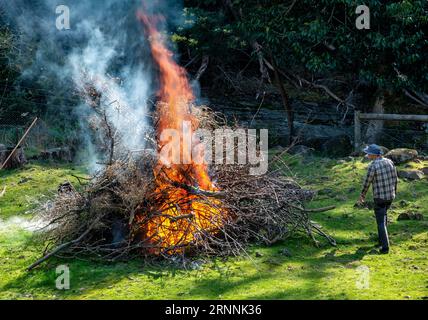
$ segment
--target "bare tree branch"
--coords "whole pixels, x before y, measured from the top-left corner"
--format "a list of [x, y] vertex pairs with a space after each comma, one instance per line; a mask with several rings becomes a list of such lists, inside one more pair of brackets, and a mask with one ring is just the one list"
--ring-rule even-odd
[[423, 95], [415, 93], [415, 95], [412, 94], [409, 90], [405, 89], [403, 89], [404, 94], [416, 102], [420, 105], [425, 108], [428, 108], [428, 101], [423, 100], [425, 99]]

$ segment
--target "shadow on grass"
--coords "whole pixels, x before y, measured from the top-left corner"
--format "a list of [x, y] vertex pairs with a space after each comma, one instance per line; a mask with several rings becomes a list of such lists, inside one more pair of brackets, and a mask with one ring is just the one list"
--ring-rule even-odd
[[[237, 291], [247, 299], [303, 299], [320, 297], [330, 299], [347, 299], [343, 292], [324, 296], [322, 284], [329, 275], [328, 268], [360, 262], [367, 255], [372, 254], [376, 241], [376, 228], [374, 219], [365, 220], [369, 217], [365, 214], [357, 218], [361, 222], [351, 226], [342, 221], [340, 223], [345, 231], [355, 231], [362, 227], [363, 232], [352, 236], [335, 236], [339, 248], [330, 247], [322, 238], [322, 247], [317, 249], [307, 237], [297, 235], [272, 247], [252, 246], [249, 251], [261, 250], [265, 252], [262, 261], [257, 260], [256, 266], [249, 268], [237, 278], [231, 277], [228, 271], [223, 271], [222, 266], [236, 263], [244, 258], [235, 259], [231, 258], [226, 262], [219, 262], [215, 259], [209, 262], [212, 273], [197, 279], [195, 275], [198, 271], [187, 270], [168, 263], [150, 264], [138, 259], [113, 264], [75, 260], [53, 259], [40, 268], [30, 273], [23, 273], [5, 284], [2, 289], [17, 292], [30, 292], [37, 296], [38, 294], [49, 295], [62, 299], [78, 298], [88, 292], [109, 289], [123, 280], [132, 280], [137, 277], [143, 286], [149, 284], [162, 291], [162, 285], [158, 282], [165, 280], [166, 285], [173, 278], [185, 287], [186, 295], [179, 295], [173, 292], [165, 292], [166, 297], [174, 299], [198, 298], [217, 299], [222, 296], [232, 296]], [[278, 273], [284, 272], [284, 268], [293, 263], [303, 265], [303, 269], [298, 271], [299, 285], [278, 283], [278, 289], [273, 289], [276, 285], [259, 294], [245, 293], [246, 289], [263, 282], [277, 281]], [[389, 229], [394, 246], [409, 240], [414, 236], [427, 231], [427, 222], [411, 221], [391, 223]], [[55, 268], [61, 264], [68, 264], [72, 273], [72, 283], [78, 283], [77, 287], [73, 286], [72, 290], [60, 291], [55, 288], [56, 273]], [[338, 229], [338, 222], [334, 218], [320, 221], [326, 231], [334, 231]], [[31, 237], [19, 245], [20, 248], [39, 248]], [[294, 252], [291, 258], [284, 257], [277, 252], [285, 246]], [[152, 298], [156, 295], [151, 293], [146, 297], [139, 291], [135, 298]], [[343, 249], [353, 252], [339, 255], [335, 253]], [[25, 263], [32, 263], [32, 261], [19, 262], [22, 270], [26, 267]], [[324, 256], [318, 255], [324, 251], [330, 251]], [[368, 234], [367, 229], [373, 230], [373, 234]], [[259, 266], [260, 270], [253, 274]], [[81, 293], [80, 288], [86, 288]], [[19, 251], [12, 254], [18, 255]], [[373, 226], [368, 228], [369, 223]]]
[[[204, 279], [196, 282], [188, 295], [206, 295], [209, 291], [213, 297], [232, 297], [239, 291], [246, 291], [250, 292], [244, 297], [247, 299], [264, 300], [262, 299], [307, 299], [324, 298], [322, 283], [330, 274], [330, 268], [337, 266], [337, 264], [346, 264], [358, 262], [364, 258], [365, 253], [356, 253], [354, 254], [348, 254], [332, 257], [308, 257], [304, 259], [304, 265], [296, 270], [298, 274], [293, 275], [291, 282], [296, 276], [300, 279], [297, 283], [293, 284], [287, 281], [282, 281], [278, 278], [278, 274], [287, 272], [286, 266], [301, 262], [300, 258], [280, 260], [278, 265], [269, 265], [268, 269], [254, 275], [237, 280], [235, 280], [225, 277], [219, 277], [212, 279]], [[264, 293], [263, 287], [257, 289], [263, 293], [257, 294], [251, 294], [251, 288], [258, 287], [258, 283], [266, 282], [268, 281], [276, 281], [276, 286], [266, 289]], [[342, 299], [347, 298], [342, 293], [338, 293], [330, 296], [331, 299]], [[279, 258], [275, 253], [266, 257], [265, 261], [271, 259]]]
[[[165, 276], [175, 277], [185, 271], [171, 265], [161, 264], [157, 266], [151, 266], [138, 259], [134, 259], [127, 262], [105, 263], [75, 259], [71, 260], [67, 259], [53, 259], [41, 267], [30, 272], [25, 271], [22, 268], [23, 273], [3, 286], [2, 290], [6, 291], [23, 292], [30, 293], [36, 296], [40, 294], [44, 296], [54, 296], [60, 299], [78, 298], [79, 296], [94, 290], [104, 290], [113, 288], [118, 283], [125, 279], [132, 281], [134, 276], [146, 276], [148, 281], [155, 281]], [[56, 267], [60, 265], [68, 265], [70, 272], [70, 278], [71, 290], [58, 290], [56, 287], [56, 280], [58, 276], [56, 273]]]
[[[315, 284], [328, 275], [326, 269], [337, 262], [328, 257], [316, 258], [318, 251], [308, 240], [290, 239], [291, 240], [268, 248], [256, 246], [249, 250], [266, 250], [262, 260], [253, 264], [243, 257], [239, 258], [231, 258], [224, 261], [213, 259], [207, 262], [208, 272], [193, 270], [187, 270], [165, 262], [150, 264], [138, 259], [111, 264], [73, 260], [53, 259], [40, 268], [28, 273], [24, 272], [4, 285], [2, 290], [17, 293], [29, 293], [35, 296], [51, 296], [61, 299], [73, 299], [88, 293], [112, 288], [123, 280], [136, 281], [140, 283], [142, 287], [150, 285], [156, 290], [162, 290], [165, 285], [167, 290], [162, 296], [172, 299], [219, 299], [223, 296], [237, 291], [247, 299], [256, 298], [256, 295], [245, 294], [245, 290], [250, 286], [257, 286], [257, 282], [277, 281], [277, 277], [288, 264], [300, 263], [303, 255], [304, 271], [298, 270], [299, 276], [305, 283], [303, 288], [288, 284], [277, 290], [271, 290], [264, 296], [257, 297], [257, 299], [270, 299], [307, 298], [319, 294], [319, 289]], [[72, 290], [60, 291], [55, 288], [56, 275], [55, 268], [62, 264], [67, 264], [71, 271]], [[292, 259], [278, 253], [283, 246], [300, 247], [305, 251], [299, 253]], [[185, 295], [181, 295], [177, 292], [167, 292], [169, 281], [178, 281], [179, 285], [183, 284]], [[340, 257], [340, 263], [347, 263], [364, 258], [361, 254]], [[245, 272], [233, 275], [229, 270], [239, 263], [244, 263]], [[140, 290], [134, 297], [131, 293], [129, 298], [150, 299], [157, 296], [153, 292], [145, 296]], [[19, 263], [23, 271], [28, 260]], [[203, 277], [195, 277], [199, 271]], [[109, 298], [115, 298], [113, 292]], [[103, 297], [96, 295], [97, 299]], [[80, 291], [81, 287], [86, 290]]]
[[[220, 299], [237, 295], [246, 299], [347, 299], [346, 293], [341, 292], [324, 294], [323, 288], [332, 268], [340, 267], [355, 268], [374, 248], [375, 241], [361, 236], [351, 240], [338, 237], [339, 249], [333, 248], [324, 243], [320, 249], [314, 247], [308, 239], [303, 237], [295, 237], [271, 247], [253, 246], [248, 250], [252, 254], [257, 250], [263, 250], [263, 257], [256, 260], [255, 266], [247, 267], [252, 263], [244, 258], [230, 258], [225, 262], [215, 259], [208, 261], [209, 272], [187, 270], [168, 263], [150, 264], [138, 259], [111, 264], [73, 260], [53, 259], [42, 267], [30, 273], [24, 273], [5, 284], [2, 289], [17, 292], [30, 292], [36, 296], [40, 294], [53, 296], [60, 299], [69, 299], [78, 298], [88, 293], [99, 291], [105, 293], [105, 289], [111, 289], [123, 280], [136, 281], [143, 286], [152, 286], [153, 291], [146, 295], [140, 290], [122, 298], [151, 299], [159, 297], [173, 299]], [[60, 291], [55, 288], [55, 267], [61, 264], [68, 264], [72, 271], [71, 280], [73, 287], [68, 291]], [[393, 232], [407, 230], [407, 234], [400, 235], [394, 238], [394, 242], [406, 241], [417, 232], [427, 232], [421, 227], [415, 228], [416, 223], [409, 222], [401, 225], [396, 224]], [[243, 261], [246, 265], [245, 270], [238, 274], [229, 272], [228, 268]], [[176, 285], [183, 286], [184, 295], [168, 290], [171, 281], [177, 281]], [[292, 264], [301, 265], [301, 269], [297, 269], [290, 273], [291, 279], [287, 281], [286, 268]], [[293, 251], [292, 257], [285, 257], [278, 252], [285, 246]], [[340, 254], [342, 245], [346, 250], [351, 249], [351, 253]], [[107, 293], [108, 298], [115, 298], [115, 293]], [[259, 290], [250, 290], [258, 287], [259, 283], [263, 286]], [[359, 243], [365, 243], [358, 248], [354, 247]], [[96, 293], [94, 298], [104, 298]], [[319, 253], [329, 251], [323, 257]], [[196, 277], [198, 272], [202, 272], [201, 277]], [[267, 282], [272, 284], [263, 289]], [[166, 291], [157, 295], [156, 291]], [[85, 288], [82, 292], [79, 288]]]
[[[174, 299], [189, 298], [201, 298], [218, 299], [222, 296], [233, 297], [236, 292], [248, 299], [305, 299], [310, 298], [347, 299], [346, 293], [330, 293], [327, 297], [323, 292], [323, 285], [330, 274], [329, 270], [334, 267], [356, 264], [372, 251], [376, 242], [376, 224], [372, 211], [351, 208], [348, 201], [339, 204], [336, 210], [331, 212], [314, 214], [311, 218], [316, 220], [329, 233], [336, 238], [340, 248], [349, 252], [337, 255], [335, 249], [326, 246], [324, 240], [322, 249], [316, 249], [306, 237], [295, 237], [270, 248], [257, 246], [250, 250], [264, 250], [263, 259], [257, 260], [256, 266], [248, 267], [238, 275], [222, 270], [222, 265], [233, 265], [237, 260], [232, 258], [218, 265], [213, 260], [210, 272], [184, 270], [170, 264], [149, 265], [138, 259], [111, 264], [70, 260], [53, 260], [41, 268], [31, 273], [23, 273], [5, 284], [3, 290], [27, 291], [35, 294], [46, 293], [61, 298], [77, 298], [88, 292], [107, 289], [125, 280], [136, 281], [142, 286], [153, 286], [154, 290], [164, 290], [163, 296]], [[405, 222], [395, 222], [388, 227], [394, 246], [411, 240], [413, 236], [427, 231], [427, 222], [407, 221]], [[72, 283], [77, 280], [78, 286], [69, 291], [58, 291], [55, 287], [55, 267], [60, 264], [68, 264], [72, 271]], [[291, 278], [297, 275], [299, 279], [296, 283], [286, 282], [285, 277], [278, 277], [279, 273], [284, 273], [288, 264], [302, 264], [303, 269], [296, 271]], [[284, 246], [294, 249], [292, 258], [287, 258], [278, 254], [278, 249]], [[183, 287], [184, 295], [169, 289], [171, 278]], [[281, 282], [251, 293], [248, 289], [270, 282]], [[159, 296], [152, 292], [145, 296], [143, 291], [138, 291], [135, 297], [128, 298], [151, 298]], [[338, 203], [334, 198], [313, 203], [320, 206]], [[327, 247], [331, 251], [324, 256], [320, 256], [320, 251], [326, 251]], [[348, 197], [357, 197], [354, 193]], [[200, 272], [201, 278], [195, 277]], [[326, 170], [320, 174], [327, 174]], [[87, 290], [80, 291], [80, 287]], [[56, 163], [52, 168], [57, 168]], [[347, 184], [343, 189], [351, 185]]]

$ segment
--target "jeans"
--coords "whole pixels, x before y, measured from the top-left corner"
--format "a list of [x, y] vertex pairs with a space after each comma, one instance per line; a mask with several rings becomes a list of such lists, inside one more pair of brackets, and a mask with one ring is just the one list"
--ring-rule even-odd
[[379, 241], [382, 248], [382, 250], [389, 250], [389, 241], [387, 229], [387, 210], [390, 208], [392, 201], [390, 200], [374, 199], [374, 208], [376, 219], [378, 231]]

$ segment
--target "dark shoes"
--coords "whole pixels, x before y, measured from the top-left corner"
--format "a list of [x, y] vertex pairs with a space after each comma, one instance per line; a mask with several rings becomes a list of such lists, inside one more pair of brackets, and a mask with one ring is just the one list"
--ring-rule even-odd
[[382, 248], [379, 250], [380, 254], [388, 254], [389, 252], [389, 248]]

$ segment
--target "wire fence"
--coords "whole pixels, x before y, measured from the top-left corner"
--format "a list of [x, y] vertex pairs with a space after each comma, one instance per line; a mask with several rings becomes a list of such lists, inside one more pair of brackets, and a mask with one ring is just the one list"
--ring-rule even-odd
[[[388, 148], [395, 148], [404, 147], [416, 149], [424, 152], [428, 152], [428, 123], [406, 122], [411, 125], [407, 127], [402, 127], [398, 121], [394, 123], [388, 123], [381, 131], [376, 138], [376, 142], [383, 145]], [[370, 120], [361, 120], [361, 127], [363, 135], [364, 136], [370, 124]]]
[[[1, 144], [7, 147], [12, 147], [16, 145], [23, 135], [25, 131], [29, 126], [35, 117], [28, 115], [30, 114], [9, 113], [7, 116], [0, 116], [0, 144]], [[29, 133], [23, 143], [23, 145], [30, 155], [40, 150], [45, 150], [54, 147], [56, 143], [51, 134], [50, 133], [49, 127], [42, 119], [38, 119], [36, 124]]]
[[[389, 148], [398, 147], [409, 147], [414, 148], [428, 152], [428, 124], [419, 124], [402, 126], [396, 122], [385, 122], [385, 126], [381, 133], [377, 136], [377, 142], [384, 145]], [[1, 105], [12, 105], [17, 103], [12, 96], [2, 95], [0, 98], [0, 144], [10, 147], [15, 145], [23, 135], [26, 129], [36, 116], [35, 114], [15, 112], [9, 110], [6, 112], [2, 111]], [[23, 143], [27, 153], [34, 153], [38, 150], [45, 150], [57, 147], [64, 143], [54, 132], [52, 125], [48, 125], [39, 114], [39, 119], [37, 123]], [[326, 110], [317, 106], [310, 106], [303, 102], [303, 105], [295, 111], [296, 116], [302, 118], [306, 117], [309, 122], [319, 119], [328, 119], [332, 124], [339, 125], [352, 126], [353, 117], [351, 112], [347, 110]], [[79, 103], [79, 98], [72, 95], [67, 98], [63, 96], [45, 89], [39, 88], [35, 86], [25, 85], [14, 86], [7, 83], [0, 82], [0, 89], [29, 90], [33, 93], [41, 94], [49, 98], [51, 105], [53, 101], [58, 102], [58, 109], [66, 105], [75, 105]], [[47, 105], [45, 103], [33, 101], [27, 98], [22, 98], [24, 102], [41, 108]], [[369, 126], [369, 121], [361, 121], [363, 136]]]

